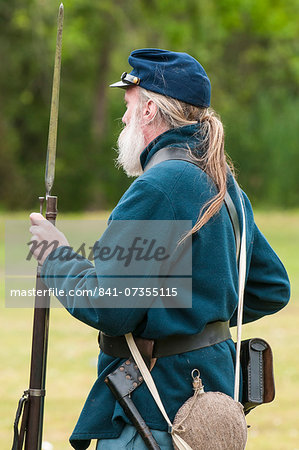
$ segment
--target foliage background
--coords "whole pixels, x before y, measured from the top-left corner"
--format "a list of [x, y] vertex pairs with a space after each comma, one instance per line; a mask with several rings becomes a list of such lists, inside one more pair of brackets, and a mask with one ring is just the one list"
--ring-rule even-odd
[[[131, 70], [126, 58], [133, 48], [158, 47], [188, 52], [200, 60], [212, 80], [212, 106], [220, 113], [226, 128], [226, 149], [240, 170], [239, 180], [255, 204], [288, 207], [297, 205], [299, 198], [299, 154], [297, 150], [299, 123], [299, 53], [298, 0], [114, 0], [64, 0], [65, 15], [58, 147], [56, 177], [53, 193], [59, 195], [59, 209], [64, 211], [112, 208], [131, 181], [113, 165], [115, 141], [120, 129], [120, 121], [124, 108], [121, 90], [109, 90], [108, 84], [118, 80], [122, 72]], [[50, 99], [56, 34], [56, 18], [59, 2], [42, 0], [0, 0], [0, 209], [36, 208], [36, 198], [44, 192], [43, 178], [47, 141]]]

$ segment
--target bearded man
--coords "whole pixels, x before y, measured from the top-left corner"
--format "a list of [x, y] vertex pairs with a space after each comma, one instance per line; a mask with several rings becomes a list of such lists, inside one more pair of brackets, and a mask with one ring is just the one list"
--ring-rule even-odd
[[[128, 59], [133, 71], [123, 74], [120, 81], [111, 86], [124, 88], [127, 108], [122, 120], [125, 126], [119, 137], [117, 162], [129, 176], [138, 176], [113, 210], [107, 231], [112, 238], [113, 224], [119, 221], [174, 221], [189, 220], [193, 222], [188, 234], [192, 239], [192, 280], [191, 289], [192, 303], [190, 307], [166, 308], [103, 308], [104, 298], [85, 299], [91, 305], [87, 308], [80, 308], [76, 296], [63, 297], [59, 299], [73, 316], [104, 333], [108, 341], [101, 349], [98, 368], [98, 377], [90, 393], [70, 440], [75, 449], [87, 449], [91, 439], [98, 439], [97, 449], [145, 449], [145, 445], [104, 382], [105, 377], [125, 361], [118, 345], [110, 344], [109, 337], [116, 337], [116, 342], [129, 332], [142, 340], [152, 340], [156, 349], [166, 337], [169, 343], [167, 349], [152, 357], [157, 358], [151, 373], [171, 421], [180, 407], [192, 394], [191, 371], [198, 367], [206, 391], [221, 391], [233, 397], [235, 348], [227, 327], [236, 325], [236, 310], [238, 302], [238, 274], [234, 231], [224, 200], [227, 191], [231, 196], [241, 224], [242, 215], [238, 190], [224, 153], [224, 135], [221, 121], [210, 108], [211, 85], [207, 75], [200, 63], [188, 54], [156, 49], [134, 50]], [[255, 224], [251, 206], [246, 194], [242, 193], [246, 216], [247, 242], [247, 267], [243, 322], [247, 323], [276, 312], [285, 306], [289, 299], [289, 281], [284, 267]], [[33, 212], [31, 230], [34, 240], [57, 240], [60, 246], [54, 252], [46, 251], [42, 259], [42, 274], [46, 286], [64, 290], [90, 288], [103, 283], [103, 263], [72, 259], [63, 264], [67, 274], [74, 270], [78, 276], [74, 278], [60, 278], [62, 264], [52, 256], [69, 246], [67, 238], [39, 215]], [[132, 399], [152, 432], [161, 449], [173, 449], [168, 427], [144, 382], [132, 393]], [[208, 334], [213, 326], [213, 338]], [[207, 343], [203, 338], [204, 333], [209, 338]]]

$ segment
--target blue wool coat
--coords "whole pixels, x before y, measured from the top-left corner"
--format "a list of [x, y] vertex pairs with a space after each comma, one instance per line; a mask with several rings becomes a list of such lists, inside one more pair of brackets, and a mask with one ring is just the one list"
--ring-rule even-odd
[[[130, 332], [145, 338], [159, 338], [176, 334], [192, 334], [200, 332], [208, 322], [230, 320], [231, 326], [236, 325], [236, 311], [238, 300], [238, 281], [235, 242], [232, 225], [224, 204], [219, 212], [193, 237], [192, 250], [192, 308], [175, 309], [135, 308], [101, 308], [102, 298], [85, 300], [90, 303], [90, 308], [80, 308], [82, 298], [70, 297], [59, 299], [72, 315], [85, 323], [110, 335], [120, 335]], [[110, 220], [191, 220], [194, 225], [203, 206], [216, 192], [212, 182], [202, 170], [187, 162], [174, 160], [163, 162], [151, 168], [133, 182], [111, 214]], [[171, 421], [183, 402], [192, 395], [190, 373], [195, 367], [200, 370], [206, 391], [220, 391], [233, 396], [235, 347], [231, 339], [215, 345], [183, 354], [159, 358], [151, 372]], [[247, 268], [244, 304], [244, 324], [276, 312], [285, 306], [289, 300], [290, 290], [287, 274], [281, 262], [255, 224], [252, 209], [247, 196], [243, 192], [246, 214], [247, 238]], [[103, 381], [105, 376], [117, 368], [123, 360], [106, 355], [102, 351], [98, 361], [98, 376], [91, 390], [70, 440], [73, 447], [78, 450], [87, 449], [91, 439], [119, 437], [127, 418]], [[93, 288], [102, 280], [95, 278], [103, 269], [98, 261], [94, 266], [87, 260], [64, 262], [64, 273], [73, 273], [74, 267], [80, 278], [59, 278], [62, 263], [57, 260], [51, 261], [48, 257], [42, 268], [42, 274], [48, 287], [67, 290], [73, 288]], [[154, 154], [165, 146], [200, 148], [200, 125], [192, 125], [167, 131], [154, 140], [142, 153], [141, 160], [143, 169]], [[167, 430], [167, 425], [144, 383], [131, 396], [149, 427], [158, 430]], [[241, 222], [240, 206], [235, 185], [229, 177], [227, 187], [234, 202]]]

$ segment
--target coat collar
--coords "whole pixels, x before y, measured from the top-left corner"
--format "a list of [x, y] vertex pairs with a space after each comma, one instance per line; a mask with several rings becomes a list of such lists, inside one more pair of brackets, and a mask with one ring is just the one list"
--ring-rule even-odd
[[168, 130], [160, 135], [152, 141], [150, 143], [143, 151], [140, 156], [140, 160], [143, 170], [147, 164], [154, 154], [161, 149], [165, 147], [171, 147], [188, 148], [188, 147], [192, 150], [200, 149], [203, 137], [201, 131], [201, 126], [198, 122], [197, 124], [189, 125]]

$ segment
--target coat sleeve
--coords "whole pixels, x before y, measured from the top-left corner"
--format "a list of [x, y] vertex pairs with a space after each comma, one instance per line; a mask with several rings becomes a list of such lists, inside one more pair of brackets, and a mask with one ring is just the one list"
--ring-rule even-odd
[[[263, 235], [254, 223], [252, 253], [250, 261], [244, 295], [244, 306], [243, 323], [248, 323], [256, 320], [266, 315], [272, 314], [280, 310], [288, 303], [290, 296], [290, 285], [287, 273], [282, 263]], [[229, 324], [234, 327], [237, 323], [236, 311]]]
[[[135, 329], [146, 313], [147, 308], [140, 306], [141, 299], [137, 297], [133, 298], [130, 307], [117, 307], [117, 299], [112, 297], [94, 294], [100, 289], [113, 289], [114, 281], [111, 275], [117, 274], [119, 267], [116, 266], [115, 258], [104, 264], [96, 260], [94, 266], [88, 259], [76, 258], [76, 253], [72, 252], [73, 259], [69, 258], [62, 262], [58, 256], [62, 251], [70, 252], [69, 247], [60, 247], [50, 254], [43, 265], [41, 275], [45, 284], [57, 292], [61, 290], [65, 294], [56, 296], [70, 314], [85, 323], [110, 335], [122, 335]], [[97, 243], [101, 247], [110, 247], [114, 248], [125, 243], [128, 238], [127, 232], [130, 224], [134, 227], [134, 221], [145, 220], [154, 220], [162, 217], [169, 220], [173, 220], [173, 212], [167, 196], [157, 188], [142, 180], [136, 180], [121, 200], [111, 215], [109, 225]], [[126, 221], [127, 225], [121, 226], [117, 235], [113, 232], [116, 221]], [[149, 265], [148, 273], [144, 273], [145, 277], [150, 275], [151, 265]], [[145, 280], [141, 286], [145, 285]], [[76, 292], [81, 293], [76, 296]]]

